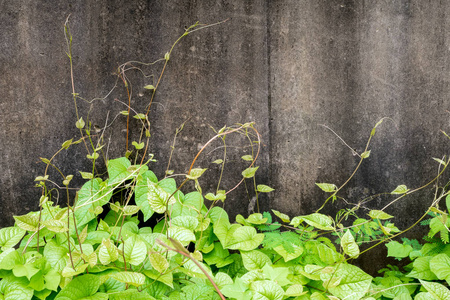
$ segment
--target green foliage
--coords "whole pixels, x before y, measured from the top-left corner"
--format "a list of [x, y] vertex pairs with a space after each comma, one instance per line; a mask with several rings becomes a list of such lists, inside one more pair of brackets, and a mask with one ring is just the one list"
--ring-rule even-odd
[[[446, 286], [450, 284], [450, 253], [448, 213], [438, 208], [439, 200], [445, 197], [448, 211], [450, 204], [450, 196], [444, 187], [430, 209], [428, 221], [421, 221], [430, 228], [424, 245], [413, 239], [391, 240], [402, 232], [389, 220], [394, 218], [383, 210], [371, 210], [362, 218], [359, 214], [360, 204], [341, 209], [334, 218], [320, 212], [329, 200], [336, 201], [343, 186], [327, 183], [317, 183], [318, 188], [330, 194], [321, 208], [310, 214], [291, 217], [276, 210], [271, 211], [282, 223], [274, 222], [272, 213], [259, 211], [258, 195], [275, 191], [270, 187], [256, 182], [259, 168], [256, 164], [261, 138], [251, 122], [222, 128], [198, 153], [185, 174], [176, 174], [170, 167], [171, 152], [164, 178], [159, 178], [150, 168], [154, 160], [152, 154], [147, 153], [150, 135], [150, 117], [147, 112], [122, 111], [117, 114], [127, 118], [126, 148], [122, 157], [107, 160], [103, 148], [102, 136], [93, 135], [91, 121], [78, 116], [77, 104], [78, 94], [73, 91], [77, 120], [75, 125], [82, 137], [75, 142], [71, 139], [63, 143], [60, 150], [50, 159], [41, 159], [46, 166], [44, 174], [35, 178], [42, 192], [39, 211], [15, 217], [15, 226], [0, 229], [0, 299], [22, 300], [41, 299], [112, 299], [217, 299], [298, 300], [345, 299], [349, 300], [370, 299], [450, 299], [450, 292]], [[226, 149], [225, 137], [237, 132], [248, 140], [251, 153], [243, 156], [242, 179], [238, 184], [253, 188], [247, 192], [255, 197], [257, 210], [246, 217], [238, 215], [232, 223], [226, 211], [217, 205], [226, 201], [229, 191], [219, 189], [227, 156], [212, 161], [221, 171], [216, 191], [203, 193], [200, 180], [209, 173], [207, 168], [194, 168], [197, 158], [209, 143], [219, 138]], [[57, 154], [83, 142], [92, 164], [91, 170], [80, 171], [82, 178], [87, 180], [77, 191], [73, 200], [68, 192], [73, 175], [65, 176], [53, 161]], [[388, 256], [410, 261], [403, 271], [393, 265], [381, 270], [382, 276], [374, 278], [349, 261], [365, 253], [362, 247], [387, 242]], [[55, 168], [61, 176], [67, 199], [66, 207], [60, 207], [54, 199], [55, 190], [47, 186], [58, 181], [47, 174], [50, 167]], [[143, 127], [138, 141], [129, 138], [130, 112], [134, 120]], [[188, 28], [159, 62], [163, 63], [161, 79], [176, 43], [200, 24]], [[359, 156], [362, 161], [370, 158], [369, 144], [381, 119], [372, 130], [366, 148]], [[124, 74], [129, 65], [119, 67], [118, 75], [128, 93], [129, 84]], [[400, 184], [391, 194], [404, 196], [415, 191]], [[107, 174], [98, 174], [97, 161], [101, 156], [105, 158]], [[71, 37], [67, 23], [65, 27], [68, 40], [68, 55], [72, 66]], [[159, 81], [143, 87], [154, 97]], [[138, 220], [148, 221], [153, 216], [159, 221], [151, 228]], [[184, 123], [177, 130], [175, 136], [182, 131]], [[449, 162], [441, 161], [444, 170]]]

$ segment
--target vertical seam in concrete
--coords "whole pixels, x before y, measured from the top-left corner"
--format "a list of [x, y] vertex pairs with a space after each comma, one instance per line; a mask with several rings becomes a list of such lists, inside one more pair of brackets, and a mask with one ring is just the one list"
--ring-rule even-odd
[[[272, 177], [273, 172], [272, 159], [272, 125], [272, 113], [271, 108], [272, 110], [271, 83], [271, 46], [270, 48], [271, 38], [270, 40], [271, 35], [270, 16], [269, 2], [270, 0], [266, 0], [265, 3], [266, 25], [266, 39], [267, 71], [266, 69], [267, 75], [267, 98], [268, 120], [268, 170], [269, 176], [268, 180], [271, 187], [273, 182]], [[269, 195], [269, 199], [271, 198]]]

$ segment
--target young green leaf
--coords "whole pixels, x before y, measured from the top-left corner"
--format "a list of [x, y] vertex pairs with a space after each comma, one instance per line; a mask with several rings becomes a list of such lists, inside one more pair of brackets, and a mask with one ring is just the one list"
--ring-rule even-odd
[[72, 140], [74, 139], [71, 139], [66, 141], [62, 144], [62, 148], [66, 149], [70, 148], [68, 147], [72, 144]]
[[350, 230], [347, 230], [346, 232], [341, 239], [341, 246], [345, 254], [352, 258], [356, 258], [359, 256], [360, 252], [358, 245], [357, 245], [353, 236]]
[[139, 120], [146, 120], [147, 118], [147, 116], [145, 114], [141, 113], [137, 114], [132, 117]]
[[93, 174], [89, 172], [85, 172], [79, 171], [79, 172], [81, 175], [83, 179], [91, 179], [93, 178]]
[[257, 191], [260, 192], [266, 193], [274, 191], [274, 189], [266, 185], [260, 184], [258, 185], [257, 186]]
[[133, 140], [132, 144], [135, 148], [136, 150], [140, 150], [144, 148], [145, 145], [144, 142], [138, 143], [134, 141]]
[[446, 166], [446, 162], [441, 159], [435, 158], [432, 159], [443, 165], [444, 166]]
[[370, 156], [370, 152], [372, 151], [369, 150], [367, 151], [366, 151], [361, 154], [361, 158], [363, 158], [364, 159], [369, 157]]
[[187, 176], [186, 174], [186, 178], [190, 179], [191, 180], [195, 180], [199, 178], [207, 169], [198, 168], [194, 168], [194, 170], [193, 168]]
[[252, 155], [245, 155], [241, 157], [243, 160], [248, 161], [253, 161], [253, 159]]
[[218, 164], [222, 164], [223, 162], [223, 160], [222, 159], [218, 159], [214, 161], [211, 163]]
[[331, 193], [336, 191], [337, 189], [337, 188], [335, 184], [323, 183], [316, 183], [317, 186], [325, 192], [329, 192]]
[[407, 185], [400, 185], [396, 187], [395, 190], [392, 191], [391, 194], [404, 194], [408, 192], [410, 190], [405, 186]]
[[252, 167], [245, 169], [242, 173], [243, 177], [246, 178], [250, 178], [254, 177], [255, 174], [259, 167]]
[[153, 90], [156, 88], [152, 85], [147, 85], [145, 86], [144, 87], [144, 88], [149, 90]]
[[290, 217], [288, 215], [278, 212], [280, 211], [272, 210], [272, 212], [284, 222], [289, 223], [290, 221]]
[[368, 215], [373, 219], [377, 219], [384, 220], [388, 219], [393, 218], [393, 216], [388, 214], [383, 211], [379, 210], [371, 210]]
[[87, 154], [86, 157], [91, 160], [96, 160], [97, 158], [98, 160], [99, 154], [95, 152], [91, 154]]
[[85, 122], [82, 117], [78, 120], [77, 120], [76, 124], [76, 128], [80, 129], [84, 128], [85, 124]]

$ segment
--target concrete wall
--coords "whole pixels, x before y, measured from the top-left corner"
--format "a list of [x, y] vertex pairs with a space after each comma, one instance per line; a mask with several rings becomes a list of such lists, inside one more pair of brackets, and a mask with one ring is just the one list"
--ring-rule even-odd
[[[184, 120], [189, 119], [177, 143], [172, 165], [177, 172], [184, 172], [200, 146], [213, 135], [209, 125], [219, 128], [239, 122], [254, 121], [263, 138], [263, 152], [258, 180], [276, 188], [275, 192], [261, 200], [262, 210], [276, 209], [289, 214], [309, 213], [318, 208], [327, 196], [315, 186], [314, 182], [344, 183], [359, 160], [327, 126], [339, 135], [347, 144], [361, 153], [375, 123], [383, 117], [388, 117], [380, 127], [370, 147], [372, 153], [341, 196], [354, 204], [370, 195], [392, 191], [399, 183], [415, 189], [436, 175], [438, 166], [431, 158], [448, 154], [448, 141], [438, 130], [450, 132], [449, 97], [450, 68], [449, 59], [449, 21], [450, 3], [439, 1], [346, 1], [342, 0], [198, 1], [75, 1], [70, 4], [59, 1], [1, 1], [0, 86], [0, 167], [0, 227], [11, 224], [13, 215], [37, 208], [40, 191], [34, 187], [33, 179], [44, 172], [38, 158], [53, 155], [63, 141], [79, 135], [74, 125], [76, 120], [71, 92], [70, 71], [64, 42], [63, 25], [69, 13], [72, 32], [76, 92], [87, 99], [107, 95], [117, 79], [113, 73], [120, 64], [132, 60], [149, 62], [162, 57], [187, 26], [197, 21], [212, 23], [229, 18], [229, 22], [186, 36], [175, 49], [152, 110], [152, 151], [160, 162], [153, 168], [159, 176], [163, 175], [175, 130]], [[406, 198], [386, 212], [398, 215], [395, 221], [401, 228], [411, 224], [433, 200], [429, 190]], [[107, 99], [96, 101], [91, 116], [96, 125], [103, 126], [107, 110], [113, 116], [125, 107], [114, 99], [126, 101], [126, 91], [120, 85]], [[63, 153], [57, 161], [65, 173], [74, 173], [89, 168], [84, 159], [85, 153], [81, 147]], [[133, 86], [133, 107], [141, 111], [150, 98], [143, 86], [154, 82], [135, 73], [129, 73]], [[248, 199], [242, 187], [230, 196], [225, 206], [232, 214], [247, 212]], [[123, 154], [123, 118], [115, 122], [114, 132], [119, 138], [110, 143], [110, 157]], [[200, 166], [212, 168], [207, 178], [217, 178], [217, 168], [209, 162], [222, 156], [219, 142], [210, 149]], [[393, 198], [383, 195], [366, 205], [371, 208], [382, 207]], [[237, 160], [230, 162], [227, 177], [240, 176]], [[87, 115], [91, 105], [79, 101], [80, 114]], [[239, 157], [244, 149], [230, 147], [233, 157]], [[328, 206], [327, 211], [331, 212], [341, 207], [342, 201]], [[230, 188], [235, 181], [226, 180], [223, 187]], [[157, 74], [159, 67], [149, 68], [147, 72]], [[204, 187], [213, 187], [215, 183], [207, 181]], [[82, 184], [78, 173], [74, 183]]]

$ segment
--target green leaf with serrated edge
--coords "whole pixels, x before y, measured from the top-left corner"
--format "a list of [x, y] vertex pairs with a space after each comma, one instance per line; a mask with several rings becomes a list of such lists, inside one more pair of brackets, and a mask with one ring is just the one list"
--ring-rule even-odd
[[107, 239], [103, 239], [102, 243], [98, 249], [98, 257], [100, 261], [103, 265], [107, 265], [117, 260], [119, 256], [119, 252], [118, 249], [111, 240]]
[[102, 206], [109, 202], [113, 191], [104, 186], [102, 179], [96, 178], [86, 182], [78, 192], [77, 200], [74, 207], [75, 213], [75, 217], [77, 222], [77, 226], [82, 226], [88, 223], [92, 220], [96, 218], [95, 211], [95, 207]]
[[171, 194], [170, 194], [158, 185], [153, 184], [153, 183], [148, 180], [148, 196], [147, 194], [149, 204], [151, 209], [156, 212], [161, 214], [165, 212], [168, 205], [172, 204], [176, 201], [174, 197], [170, 197]]
[[333, 295], [341, 299], [361, 299], [366, 293], [369, 289], [372, 281], [372, 277], [363, 271], [359, 268], [355, 266], [346, 264], [340, 264], [337, 268], [335, 272], [320, 273], [320, 278], [322, 281], [329, 280], [333, 277], [340, 278], [340, 282], [338, 286], [328, 289]]
[[157, 299], [153, 297], [148, 294], [144, 291], [139, 291], [134, 289], [130, 289], [128, 290], [113, 292], [108, 294], [109, 300], [155, 300]]
[[257, 191], [260, 192], [266, 193], [274, 191], [274, 189], [266, 185], [260, 184], [258, 185], [257, 186]]
[[154, 212], [150, 206], [148, 199], [148, 195], [149, 191], [148, 188], [148, 184], [156, 184], [158, 181], [156, 175], [151, 171], [146, 171], [137, 178], [135, 189], [135, 202], [140, 208], [144, 216], [144, 221], [146, 221], [152, 216]]
[[130, 161], [126, 158], [124, 157], [120, 157], [120, 158], [109, 160], [107, 164], [107, 168], [109, 179], [108, 181], [109, 185], [113, 185], [122, 182], [131, 176], [130, 171], [129, 173], [128, 169], [131, 165]]
[[125, 271], [120, 272], [108, 274], [109, 277], [121, 282], [132, 285], [136, 287], [143, 285], [145, 282], [145, 277], [142, 273]]
[[336, 191], [337, 189], [336, 185], [335, 184], [325, 183], [315, 183], [317, 186], [325, 192], [329, 192], [331, 193]]
[[195, 180], [199, 178], [207, 169], [195, 168], [194, 169], [193, 168], [187, 176], [186, 174], [186, 178], [191, 180]]
[[445, 300], [450, 299], [450, 290], [443, 285], [439, 283], [433, 282], [428, 282], [423, 280], [419, 280], [423, 287], [437, 300]]
[[17, 245], [26, 233], [27, 232], [23, 229], [18, 227], [5, 227], [7, 228], [2, 228], [0, 231], [0, 246], [2, 251], [4, 251]]
[[260, 251], [256, 250], [251, 250], [253, 251], [241, 251], [241, 254], [243, 262], [245, 268], [249, 271], [260, 269], [261, 269], [267, 264], [271, 265], [272, 263], [270, 258], [265, 254]]
[[193, 231], [196, 229], [199, 224], [198, 218], [191, 216], [178, 216], [176, 217], [171, 219], [171, 221], [170, 221], [172, 226], [180, 227]]
[[305, 222], [309, 225], [316, 228], [323, 230], [334, 230], [334, 229], [333, 225], [332, 227], [333, 221], [329, 216], [318, 213], [314, 213], [309, 215], [304, 216], [300, 216], [294, 217], [289, 224], [295, 227], [298, 227], [300, 223], [304, 221]]
[[403, 258], [408, 257], [412, 250], [414, 249], [409, 245], [405, 245], [400, 243], [396, 241], [392, 241], [386, 244], [388, 251], [387, 257]]
[[58, 294], [55, 298], [55, 300], [73, 300], [78, 299], [107, 300], [109, 295], [102, 293], [97, 293], [98, 290], [102, 282], [101, 277], [96, 275], [90, 274], [86, 274], [73, 278]]
[[345, 234], [342, 236], [341, 241], [341, 246], [345, 254], [352, 258], [356, 258], [359, 256], [360, 252], [358, 245], [357, 245], [353, 236], [350, 230], [347, 230]]
[[146, 245], [143, 240], [134, 235], [127, 239], [124, 243], [119, 246], [119, 251], [123, 251], [124, 255], [119, 255], [119, 261], [123, 262], [125, 256], [126, 262], [132, 265], [136, 266], [140, 264], [145, 260], [147, 253], [147, 249]]
[[272, 212], [284, 222], [286, 222], [286, 223], [290, 222], [290, 217], [288, 215], [281, 213], [278, 211], [272, 209]]
[[384, 220], [388, 219], [393, 218], [393, 216], [388, 214], [383, 211], [379, 210], [371, 210], [368, 215], [373, 219], [377, 219]]
[[252, 155], [245, 155], [241, 157], [243, 160], [248, 161], [253, 161], [253, 159]]
[[284, 295], [284, 291], [282, 287], [275, 282], [274, 281], [266, 280], [260, 280], [262, 281], [257, 281], [253, 282], [250, 284], [250, 288], [253, 292], [253, 298], [251, 299], [258, 300], [282, 300]]
[[285, 294], [285, 295], [289, 297], [293, 297], [300, 296], [304, 294], [303, 290], [303, 286], [300, 284], [293, 284], [286, 289]]
[[408, 192], [409, 190], [406, 185], [400, 185], [396, 187], [395, 190], [392, 191], [391, 194], [404, 194]]
[[364, 151], [361, 155], [361, 159], [362, 157], [364, 159], [369, 157], [371, 152], [369, 149], [368, 151]]
[[430, 270], [441, 280], [446, 280], [448, 284], [450, 281], [450, 257], [446, 254], [442, 253], [433, 257], [430, 261]]
[[10, 300], [28, 300], [32, 299], [34, 290], [28, 286], [28, 280], [24, 278], [17, 278], [11, 275], [4, 277], [0, 282], [0, 295], [1, 299]]
[[93, 178], [93, 174], [89, 172], [83, 172], [79, 171], [79, 172], [81, 175], [83, 179], [91, 179]]
[[150, 270], [145, 270], [145, 269], [141, 271], [148, 277], [152, 279], [160, 282], [172, 288], [174, 287], [173, 284], [173, 274], [172, 272], [168, 272], [163, 274], [159, 274], [161, 273], [157, 271], [152, 269]]
[[259, 167], [250, 167], [246, 169], [242, 172], [242, 176], [245, 178], [250, 178], [254, 177], [255, 174]]

